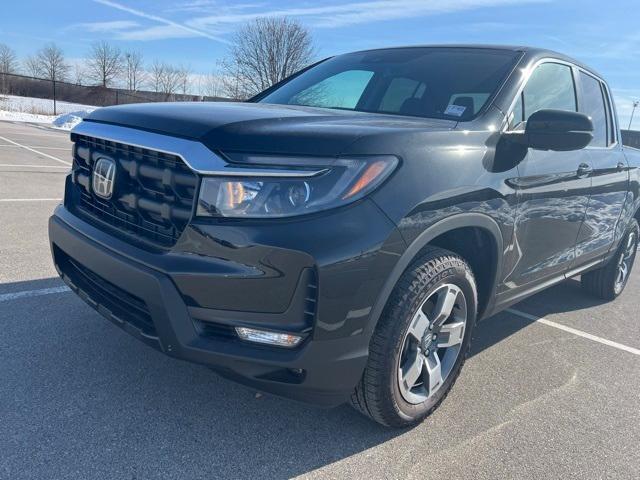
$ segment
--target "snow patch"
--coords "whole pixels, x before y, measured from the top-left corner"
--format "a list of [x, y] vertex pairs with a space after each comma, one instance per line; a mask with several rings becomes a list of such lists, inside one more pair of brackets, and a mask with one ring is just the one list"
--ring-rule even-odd
[[[0, 111], [23, 113], [38, 115], [49, 115], [53, 116], [54, 112], [54, 108], [53, 100], [29, 97], [22, 97], [10, 95], [0, 95]], [[86, 109], [95, 109], [95, 106], [86, 105], [61, 101], [56, 101], [56, 114], [64, 114]]]
[[63, 130], [70, 130], [82, 121], [84, 117], [88, 115], [93, 110], [78, 110], [80, 111], [71, 112], [66, 114], [60, 115], [53, 120], [52, 125], [55, 128]]
[[46, 124], [58, 129], [65, 130], [70, 130], [74, 127], [86, 116], [97, 107], [67, 102], [57, 102], [56, 109], [59, 115], [53, 115], [53, 101], [48, 99], [41, 99], [37, 98], [12, 96], [0, 96], [0, 120], [19, 122]]
[[33, 114], [20, 112], [11, 112], [0, 110], [0, 120], [9, 121], [19, 122], [40, 123], [51, 123], [56, 117], [48, 115]]

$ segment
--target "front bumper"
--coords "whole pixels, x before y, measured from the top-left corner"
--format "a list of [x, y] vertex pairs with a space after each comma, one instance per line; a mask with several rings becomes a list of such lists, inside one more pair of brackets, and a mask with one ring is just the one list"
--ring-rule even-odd
[[[335, 251], [326, 258], [316, 252], [303, 262], [299, 250], [291, 250], [291, 260], [283, 263], [297, 270], [293, 284], [278, 282], [278, 275], [252, 276], [253, 266], [226, 259], [205, 256], [202, 250], [205, 237], [215, 237], [213, 243], [220, 244], [220, 239], [203, 228], [190, 233], [191, 252], [186, 252], [185, 243], [176, 245], [176, 253], [155, 254], [141, 250], [108, 234], [73, 215], [61, 205], [50, 219], [49, 232], [54, 263], [63, 280], [84, 300], [110, 321], [146, 343], [174, 357], [210, 366], [221, 374], [264, 391], [323, 406], [333, 406], [345, 401], [362, 375], [368, 352], [368, 315], [389, 269], [397, 257], [393, 250], [402, 247], [397, 239], [384, 249], [361, 251], [346, 262], [337, 260]], [[301, 346], [291, 350], [245, 343], [235, 336], [234, 325], [240, 325], [300, 332], [307, 336]], [[242, 288], [241, 278], [248, 282], [238, 298], [216, 298], [216, 285], [223, 284], [225, 278], [237, 288]], [[317, 286], [334, 278], [348, 283], [357, 278], [367, 278], [358, 288], [336, 290]], [[314, 318], [301, 318], [308, 306], [309, 278], [315, 279], [318, 290]], [[255, 307], [262, 299], [275, 310], [262, 313], [253, 308], [243, 311], [215, 307], [234, 307], [243, 295], [247, 305]], [[286, 309], [282, 305], [265, 300], [270, 295], [285, 296]], [[370, 205], [359, 209], [359, 219], [365, 211], [377, 208]], [[334, 235], [346, 242], [344, 231]], [[394, 227], [385, 236], [395, 238]], [[352, 246], [343, 248], [341, 253], [351, 252]], [[277, 250], [281, 256], [289, 250]]]

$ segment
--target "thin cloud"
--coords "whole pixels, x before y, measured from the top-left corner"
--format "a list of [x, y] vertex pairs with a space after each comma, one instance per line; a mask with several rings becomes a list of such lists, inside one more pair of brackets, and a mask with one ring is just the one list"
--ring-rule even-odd
[[160, 25], [142, 29], [138, 29], [125, 31], [118, 31], [115, 36], [118, 40], [133, 41], [146, 41], [170, 39], [181, 38], [190, 38], [195, 37], [193, 33], [182, 28], [172, 25]]
[[351, 25], [377, 22], [422, 16], [427, 16], [482, 8], [546, 2], [550, 0], [449, 0], [445, 2], [441, 0], [376, 0], [371, 1], [346, 3], [313, 7], [297, 7], [275, 10], [269, 10], [260, 12], [221, 14], [195, 18], [187, 22], [190, 26], [204, 29], [226, 23], [242, 23], [258, 17], [303, 17], [313, 26], [319, 28], [336, 28]]
[[[244, 3], [226, 6], [212, 0], [196, 0], [176, 5], [164, 13], [189, 13], [191, 17], [179, 22], [172, 19], [143, 11], [112, 0], [94, 0], [95, 2], [163, 25], [144, 28], [127, 29], [118, 29], [116, 37], [125, 40], [155, 40], [171, 38], [202, 37], [228, 44], [225, 36], [237, 26], [259, 17], [295, 17], [303, 19], [311, 26], [317, 28], [336, 28], [352, 25], [428, 16], [484, 8], [546, 2], [551, 0], [376, 0], [306, 7], [296, 7], [276, 9], [264, 9], [261, 3]], [[215, 14], [206, 15], [205, 12], [212, 8]]]
[[186, 2], [172, 6], [164, 10], [166, 12], [183, 12], [203, 14], [202, 13], [208, 14], [224, 12], [229, 12], [260, 8], [264, 7], [266, 3], [244, 3], [229, 5], [220, 4], [220, 2], [216, 0], [194, 0], [196, 1]]
[[[157, 22], [173, 28], [173, 32], [180, 30], [188, 32], [194, 36], [198, 36], [225, 43], [226, 40], [217, 36], [190, 26], [186, 25], [152, 14], [147, 13], [110, 0], [94, 0], [94, 2], [143, 18]], [[164, 37], [168, 39], [172, 37]]]
[[71, 28], [76, 28], [95, 33], [100, 33], [117, 32], [123, 30], [131, 30], [140, 26], [139, 22], [131, 21], [109, 21], [105, 22], [96, 22], [80, 23], [72, 25]]

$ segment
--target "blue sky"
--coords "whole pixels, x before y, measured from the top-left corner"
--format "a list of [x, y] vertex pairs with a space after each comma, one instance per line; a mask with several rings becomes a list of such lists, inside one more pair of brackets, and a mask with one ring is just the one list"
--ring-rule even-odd
[[222, 0], [69, 0], [58, 2], [43, 0], [16, 0], [5, 3], [0, 20], [0, 41], [11, 45], [21, 57], [31, 54], [47, 41], [55, 41], [72, 60], [85, 56], [92, 41], [105, 39], [124, 48], [140, 50], [148, 62], [158, 59], [178, 64], [187, 64], [196, 72], [205, 73], [217, 70], [216, 62], [225, 56], [233, 32], [245, 22], [259, 16], [282, 15], [297, 18], [309, 27], [314, 37], [319, 57], [365, 48], [395, 45], [438, 43], [475, 43], [522, 44], [550, 48], [570, 55], [594, 67], [607, 78], [615, 94], [621, 119], [627, 125], [632, 100], [640, 97], [640, 22], [637, 17], [639, 0], [411, 0], [345, 0], [313, 1], [241, 0], [237, 2]]

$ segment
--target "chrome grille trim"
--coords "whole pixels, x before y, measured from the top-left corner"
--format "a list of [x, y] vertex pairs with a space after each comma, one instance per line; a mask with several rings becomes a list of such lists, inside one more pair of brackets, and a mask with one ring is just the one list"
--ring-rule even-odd
[[138, 129], [88, 121], [83, 121], [72, 130], [71, 134], [96, 138], [127, 145], [132, 147], [152, 150], [166, 154], [178, 156], [192, 171], [201, 175], [230, 176], [290, 177], [311, 177], [323, 173], [326, 169], [314, 170], [270, 169], [263, 168], [257, 169], [235, 166], [227, 162], [220, 156], [198, 141], [154, 133]]

